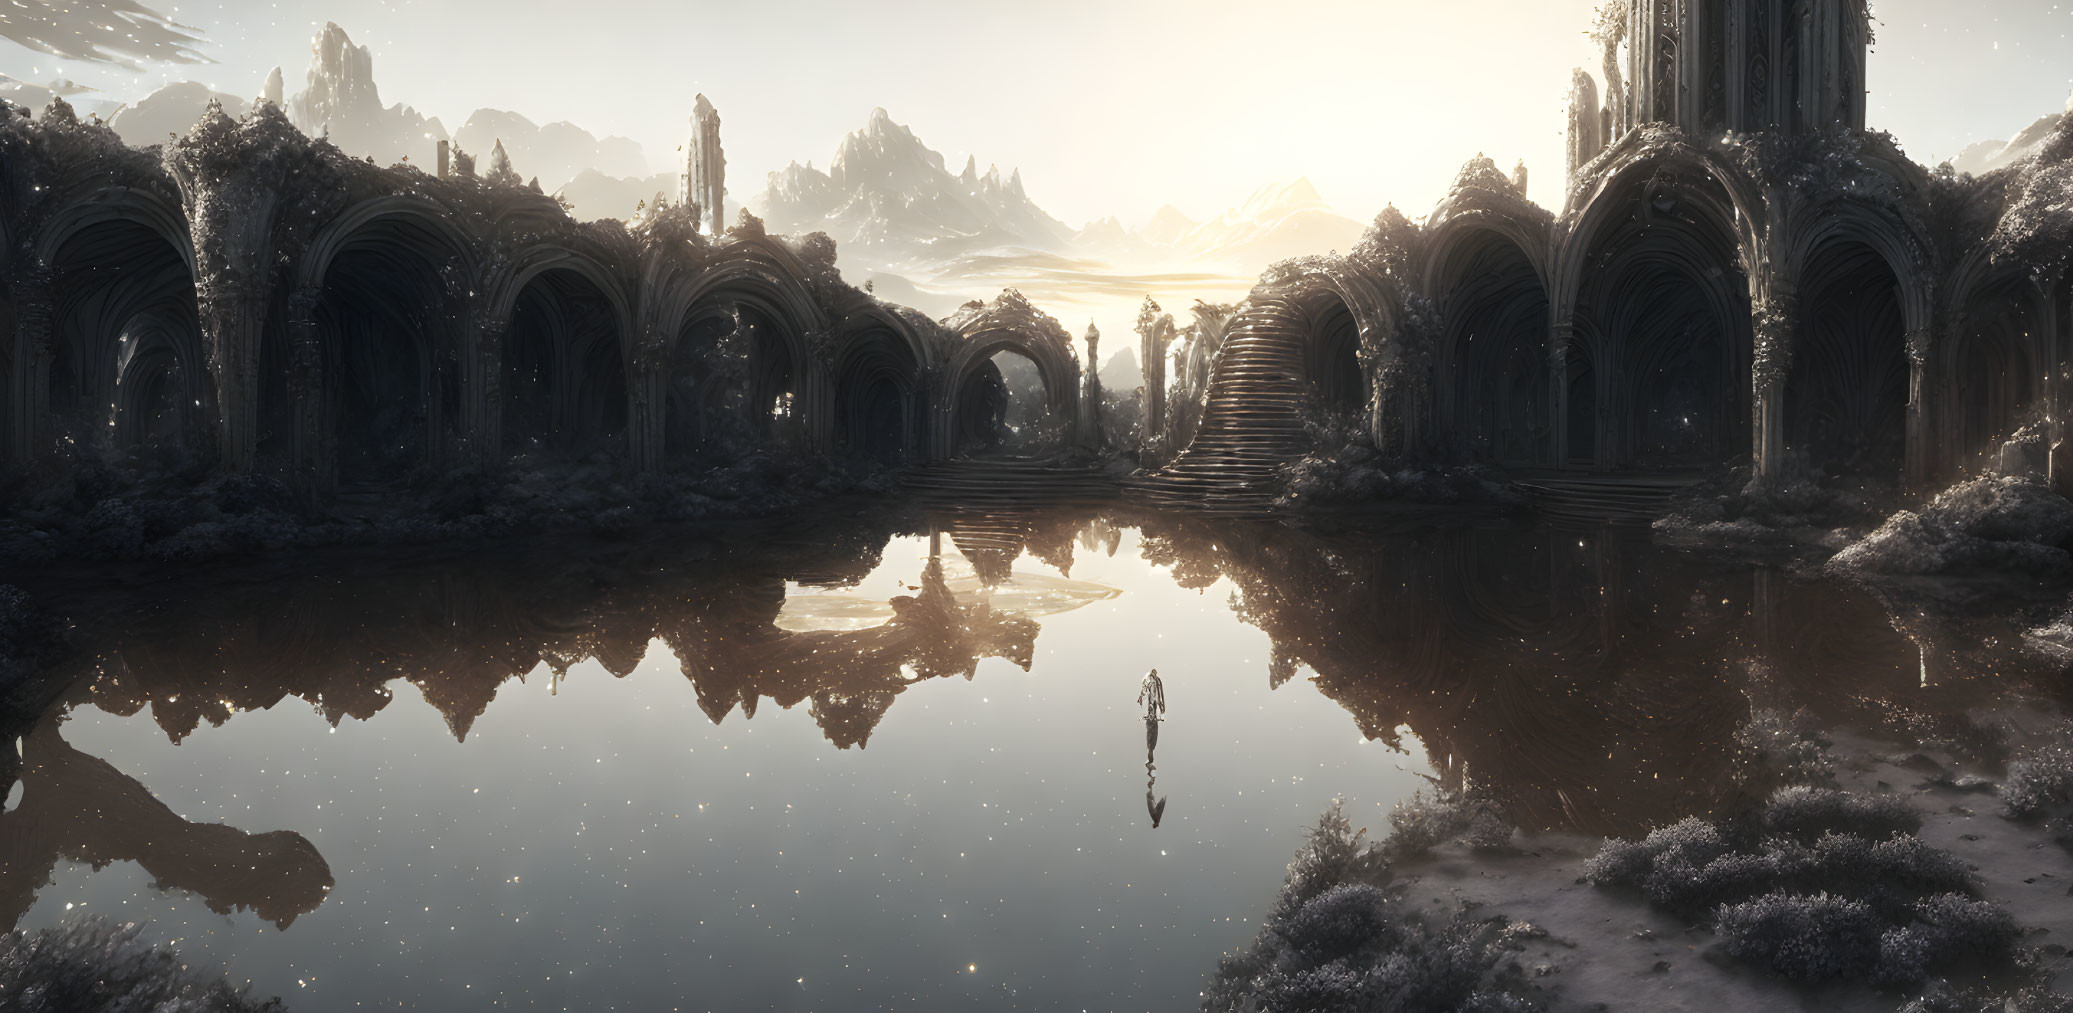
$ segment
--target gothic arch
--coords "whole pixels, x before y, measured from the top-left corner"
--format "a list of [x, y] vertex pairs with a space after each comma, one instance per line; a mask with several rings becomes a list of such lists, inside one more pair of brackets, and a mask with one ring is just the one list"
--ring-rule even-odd
[[1563, 383], [1552, 387], [1560, 401], [1576, 401], [1574, 382], [1586, 368], [1593, 384], [1591, 417], [1583, 417], [1572, 402], [1558, 411], [1570, 460], [1586, 445], [1596, 466], [1687, 469], [1715, 464], [1749, 449], [1748, 405], [1753, 347], [1746, 271], [1758, 260], [1740, 195], [1709, 159], [1676, 147], [1668, 157], [1636, 163], [1601, 180], [1562, 253], [1560, 278], [1576, 287], [1556, 290], [1555, 324], [1574, 327], [1565, 354]]
[[1028, 303], [1019, 293], [1010, 288], [991, 304], [969, 303], [945, 322], [960, 338], [941, 367], [945, 381], [938, 411], [936, 445], [942, 454], [956, 453], [959, 419], [972, 395], [972, 380], [997, 352], [1007, 351], [1021, 355], [1035, 365], [1045, 387], [1045, 408], [1055, 417], [1076, 420], [1079, 401], [1080, 365], [1068, 334], [1057, 321]]
[[848, 454], [890, 463], [924, 456], [927, 415], [921, 383], [925, 348], [913, 330], [892, 314], [872, 310], [845, 319], [836, 332], [838, 355], [831, 377], [835, 398], [834, 415], [836, 444]]
[[1906, 286], [1885, 252], [1859, 234], [1836, 231], [1810, 249], [1799, 269], [1797, 312], [1785, 390], [1785, 445], [1824, 470], [1898, 481], [1906, 462], [1910, 375]]
[[2021, 266], [2000, 265], [1966, 280], [1946, 345], [1936, 351], [1932, 380], [1940, 386], [1946, 411], [1943, 428], [1949, 443], [1945, 467], [1955, 473], [1987, 466], [2000, 441], [2028, 420], [2034, 408], [2041, 404], [2050, 344], [2046, 331], [2048, 316], [2041, 292]]
[[1468, 455], [1495, 463], [1522, 465], [1537, 463], [1549, 455], [1548, 302], [1543, 261], [1536, 256], [1535, 232], [1523, 223], [1484, 211], [1449, 219], [1428, 246], [1427, 286], [1441, 319], [1442, 332], [1434, 366], [1433, 424]]
[[[463, 410], [460, 385], [465, 286], [474, 275], [473, 245], [443, 206], [413, 195], [385, 195], [354, 203], [316, 235], [301, 263], [291, 298], [306, 301], [307, 307], [289, 309], [290, 326], [297, 331], [288, 345], [262, 346], [261, 419], [292, 419], [295, 409], [288, 374], [298, 368], [305, 395], [317, 394], [316, 410], [307, 416], [318, 431], [304, 434], [321, 448], [311, 456], [320, 484], [379, 485], [400, 481], [422, 466], [438, 464], [457, 432]], [[292, 343], [313, 342], [314, 347], [297, 350]]]
[[535, 449], [580, 454], [621, 444], [627, 438], [631, 360], [625, 300], [615, 297], [614, 279], [585, 258], [566, 258], [528, 270], [499, 318], [508, 320], [498, 352], [500, 433], [505, 449]]
[[[51, 353], [40, 394], [46, 418], [39, 425], [46, 435], [85, 445], [125, 444], [127, 435], [147, 437], [183, 431], [200, 405], [214, 402], [205, 387], [190, 249], [180, 237], [167, 236], [148, 216], [129, 218], [98, 207], [92, 215], [60, 215], [58, 233], [43, 237], [51, 255]], [[154, 363], [164, 366], [170, 375], [137, 382], [165, 393], [151, 410], [166, 408], [175, 412], [169, 427], [137, 427], [121, 416], [125, 404], [142, 404], [125, 398], [122, 386], [127, 366]], [[137, 344], [149, 334], [152, 347], [164, 346], [166, 357], [148, 353], [133, 362]]]

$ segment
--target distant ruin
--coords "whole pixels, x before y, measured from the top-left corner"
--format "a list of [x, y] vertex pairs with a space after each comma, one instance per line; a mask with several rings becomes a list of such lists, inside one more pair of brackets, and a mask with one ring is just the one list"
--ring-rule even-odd
[[[1568, 199], [1558, 215], [1539, 208], [1489, 158], [1475, 157], [1422, 225], [1388, 208], [1353, 252], [1278, 264], [1227, 321], [1215, 311], [1191, 333], [1212, 344], [1213, 374], [1178, 376], [1173, 411], [1148, 438], [1181, 451], [1153, 483], [1171, 497], [1265, 498], [1277, 463], [1306, 452], [1318, 416], [1355, 419], [1391, 459], [1584, 472], [1698, 471], [1745, 459], [1761, 481], [1799, 467], [1917, 488], [1976, 468], [2025, 424], [2050, 425], [2048, 446], [2062, 446], [2056, 403], [2073, 287], [2065, 271], [2073, 134], [2062, 127], [2014, 166], [1977, 178], [1915, 165], [1888, 135], [1865, 128], [1864, 66], [1873, 29], [1864, 0], [1629, 0], [1606, 7], [1594, 36], [1604, 49], [1603, 83], [1577, 70], [1569, 120]], [[2057, 450], [2041, 466], [2063, 485], [2068, 464]]]

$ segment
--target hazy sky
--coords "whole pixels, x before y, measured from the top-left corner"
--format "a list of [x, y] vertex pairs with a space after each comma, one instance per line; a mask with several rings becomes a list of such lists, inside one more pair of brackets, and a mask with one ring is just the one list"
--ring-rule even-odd
[[[168, 9], [200, 32], [213, 66], [146, 66], [142, 72], [61, 62], [0, 40], [0, 73], [40, 82], [62, 74], [129, 99], [168, 81], [193, 78], [234, 94], [256, 94], [269, 67], [284, 66], [290, 93], [300, 87], [313, 32], [329, 19], [371, 48], [384, 101], [409, 103], [455, 130], [476, 107], [512, 108], [541, 123], [566, 118], [596, 133], [632, 136], [660, 163], [675, 154], [695, 92], [705, 91], [721, 110], [735, 198], [760, 190], [764, 173], [794, 159], [824, 165], [842, 136], [881, 104], [959, 168], [967, 153], [1022, 173], [1033, 198], [1072, 225], [1112, 213], [1134, 222], [1168, 201], [1199, 219], [1238, 203], [1257, 186], [1307, 175], [1340, 210], [1363, 220], [1391, 200], [1415, 216], [1429, 209], [1464, 160], [1482, 150], [1506, 167], [1525, 157], [1541, 203], [1557, 201], [1569, 68], [1596, 63], [1583, 35], [1596, 0], [1114, 0], [831, 2], [824, 0], [593, 0], [577, 3], [530, 0], [227, 0]], [[1973, 139], [2007, 136], [2039, 115], [2061, 109], [2073, 80], [2073, 8], [2046, 0], [1875, 0], [1879, 39], [1869, 72], [1871, 120], [1924, 161], [1942, 160]]]

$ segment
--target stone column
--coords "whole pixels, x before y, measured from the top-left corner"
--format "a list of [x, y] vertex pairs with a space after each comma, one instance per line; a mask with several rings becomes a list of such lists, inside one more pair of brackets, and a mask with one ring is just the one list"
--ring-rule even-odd
[[1558, 469], [1566, 468], [1569, 460], [1567, 423], [1568, 417], [1568, 355], [1574, 340], [1575, 325], [1572, 318], [1551, 321], [1547, 349], [1547, 367], [1549, 375], [1549, 438], [1544, 449], [1544, 462], [1548, 467]]
[[54, 353], [55, 308], [50, 269], [36, 264], [19, 272], [9, 289], [16, 315], [11, 375], [14, 388], [10, 398], [13, 414], [8, 430], [12, 438], [5, 456], [16, 464], [27, 464], [48, 449], [49, 372]]
[[633, 466], [643, 473], [654, 474], [662, 472], [666, 454], [667, 390], [670, 379], [666, 356], [661, 351], [665, 346], [655, 327], [649, 325], [639, 337], [634, 362], [634, 371], [627, 388], [628, 404], [627, 409], [628, 451]]
[[1753, 393], [1753, 424], [1752, 443], [1755, 478], [1762, 481], [1774, 481], [1782, 477], [1785, 461], [1785, 390], [1791, 367], [1797, 311], [1796, 296], [1774, 293], [1768, 301], [1757, 304], [1753, 312], [1754, 356], [1752, 367]]
[[831, 453], [835, 450], [842, 421], [837, 417], [839, 397], [834, 380], [838, 355], [837, 343], [833, 334], [825, 329], [806, 333], [805, 341], [809, 354], [796, 384], [795, 411], [801, 421], [807, 448], [817, 453]]
[[311, 499], [328, 499], [337, 484], [327, 406], [330, 400], [326, 384], [324, 351], [318, 314], [322, 291], [314, 287], [300, 287], [287, 300], [288, 354], [286, 385], [290, 403], [289, 470], [293, 482]]
[[1106, 438], [1102, 421], [1102, 401], [1103, 397], [1099, 376], [1099, 354], [1100, 332], [1091, 320], [1085, 338], [1088, 351], [1088, 365], [1085, 375], [1082, 413], [1084, 420], [1082, 436], [1089, 448], [1098, 451], [1105, 449]]
[[1909, 365], [1909, 395], [1907, 407], [1903, 480], [1906, 487], [1912, 489], [1926, 489], [1931, 479], [1933, 434], [1931, 408], [1929, 400], [1928, 364], [1932, 337], [1926, 327], [1909, 332], [1906, 338], [1905, 349]]
[[496, 313], [492, 308], [478, 303], [467, 306], [460, 355], [461, 364], [460, 395], [463, 401], [461, 423], [466, 456], [477, 461], [493, 460], [502, 454], [502, 366], [504, 345], [513, 322], [509, 316]]

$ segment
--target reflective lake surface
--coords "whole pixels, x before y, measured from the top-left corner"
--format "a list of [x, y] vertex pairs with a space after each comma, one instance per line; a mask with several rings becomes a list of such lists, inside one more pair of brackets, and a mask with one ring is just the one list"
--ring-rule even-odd
[[[1907, 600], [1751, 567], [1705, 563], [1651, 547], [1644, 532], [1504, 523], [1345, 533], [1154, 514], [1061, 508], [1013, 514], [862, 517], [646, 545], [615, 543], [380, 561], [318, 561], [135, 589], [45, 592], [73, 620], [77, 655], [50, 680], [49, 707], [23, 717], [21, 783], [0, 823], [0, 908], [15, 928], [40, 928], [95, 912], [126, 922], [301, 1009], [1168, 1009], [1190, 1007], [1219, 954], [1250, 941], [1305, 827], [1338, 795], [1358, 825], [1384, 828], [1389, 807], [1435, 779], [1469, 777], [1500, 790], [1523, 826], [1623, 833], [1722, 805], [1753, 700], [1772, 695], [1839, 721], [1933, 723], [2010, 684], [2022, 667], [2015, 636]], [[1170, 710], [1149, 743], [1139, 680], [1158, 668]]]

